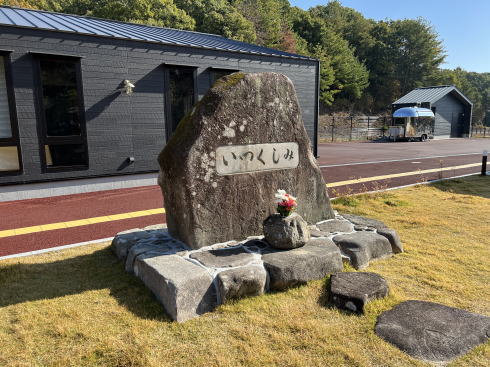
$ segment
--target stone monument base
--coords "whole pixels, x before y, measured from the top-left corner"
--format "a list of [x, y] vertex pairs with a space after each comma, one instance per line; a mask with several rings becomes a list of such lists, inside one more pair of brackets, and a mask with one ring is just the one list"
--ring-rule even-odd
[[355, 266], [366, 267], [370, 260], [390, 256], [401, 248], [401, 242], [394, 243], [392, 232], [390, 236], [382, 236], [385, 227], [374, 228], [368, 225], [356, 228], [342, 216], [337, 215], [336, 219], [323, 221], [309, 227], [313, 238], [301, 247], [289, 250], [281, 250], [273, 248], [260, 236], [248, 238], [240, 242], [232, 241], [213, 245], [195, 250], [191, 249], [185, 244], [171, 237], [164, 225], [151, 226], [141, 229], [134, 229], [118, 233], [112, 243], [111, 248], [118, 258], [124, 261], [126, 271], [133, 273], [152, 291], [170, 317], [175, 321], [182, 322], [211, 311], [219, 305], [233, 299], [259, 295], [269, 291], [276, 291], [303, 284], [311, 280], [323, 279], [326, 275], [343, 270], [343, 260], [349, 262]]

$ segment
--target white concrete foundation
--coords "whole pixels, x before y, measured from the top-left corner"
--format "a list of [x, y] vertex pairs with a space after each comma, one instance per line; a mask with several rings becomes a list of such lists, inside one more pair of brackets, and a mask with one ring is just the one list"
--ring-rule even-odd
[[150, 173], [146, 174], [140, 174], [120, 176], [92, 178], [29, 184], [21, 184], [5, 186], [0, 186], [0, 202], [48, 197], [77, 194], [107, 190], [111, 190], [144, 186], [156, 185], [158, 173]]

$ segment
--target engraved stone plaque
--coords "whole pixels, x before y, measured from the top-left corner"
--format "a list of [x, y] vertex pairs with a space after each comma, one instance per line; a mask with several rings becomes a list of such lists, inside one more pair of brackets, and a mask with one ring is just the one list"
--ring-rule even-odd
[[216, 170], [219, 175], [230, 175], [272, 170], [281, 169], [289, 169], [296, 168], [299, 163], [299, 148], [297, 142], [287, 142], [285, 143], [278, 143], [258, 144], [242, 145], [222, 146], [217, 148], [216, 153]]

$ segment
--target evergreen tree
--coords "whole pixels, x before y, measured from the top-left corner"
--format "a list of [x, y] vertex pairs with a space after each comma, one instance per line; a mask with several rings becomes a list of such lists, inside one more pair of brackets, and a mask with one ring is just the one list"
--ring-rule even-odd
[[196, 30], [201, 32], [219, 34], [229, 38], [247, 42], [255, 42], [256, 36], [253, 25], [249, 20], [242, 16], [242, 14], [226, 0], [174, 0], [175, 4], [178, 8], [183, 10], [195, 20], [196, 24]]

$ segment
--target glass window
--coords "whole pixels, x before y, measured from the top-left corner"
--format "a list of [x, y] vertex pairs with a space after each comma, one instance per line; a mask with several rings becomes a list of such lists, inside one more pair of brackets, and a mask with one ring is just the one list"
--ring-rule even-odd
[[179, 122], [186, 114], [190, 112], [195, 102], [195, 68], [191, 67], [166, 67], [166, 80], [167, 84], [166, 93], [166, 100], [167, 136], [168, 138], [174, 132]]
[[88, 167], [88, 156], [86, 140], [80, 65], [80, 59], [43, 55], [38, 57], [39, 67], [39, 78], [40, 86], [39, 94], [40, 116], [39, 122], [42, 130], [41, 142], [43, 159], [45, 169], [61, 168], [66, 169]]
[[86, 146], [82, 144], [72, 144], [67, 145], [45, 145], [45, 151], [46, 165], [49, 167], [65, 166], [84, 165], [86, 160]]
[[20, 169], [18, 149], [17, 146], [0, 146], [0, 172], [19, 171]]
[[17, 128], [17, 121], [15, 107], [15, 102], [10, 72], [10, 60], [8, 52], [0, 52], [0, 174], [18, 174], [21, 170], [19, 140]]
[[42, 96], [46, 125], [46, 130], [47, 136], [69, 136], [81, 134], [80, 122], [79, 99], [77, 84], [76, 62], [53, 60], [40, 60], [41, 70]]

